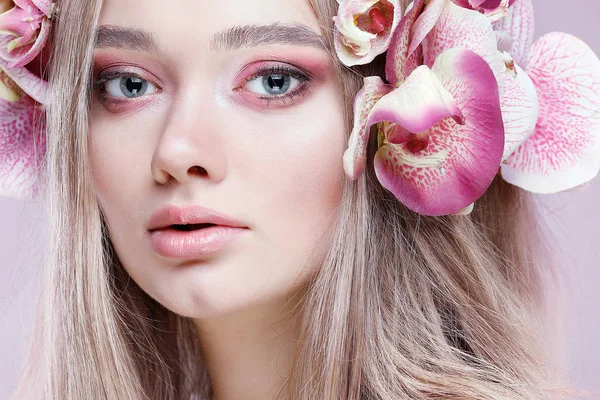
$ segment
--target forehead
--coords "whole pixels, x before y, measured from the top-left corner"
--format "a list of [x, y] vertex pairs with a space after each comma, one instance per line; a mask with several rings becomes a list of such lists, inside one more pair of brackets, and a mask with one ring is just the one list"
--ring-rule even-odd
[[220, 0], [214, 1], [191, 0], [104, 0], [99, 24], [140, 29], [152, 33], [161, 49], [185, 47], [192, 51], [204, 51], [215, 47], [214, 36], [234, 27], [254, 24], [261, 25], [276, 23], [286, 23], [290, 26], [300, 25], [322, 36], [322, 32], [309, 0]]

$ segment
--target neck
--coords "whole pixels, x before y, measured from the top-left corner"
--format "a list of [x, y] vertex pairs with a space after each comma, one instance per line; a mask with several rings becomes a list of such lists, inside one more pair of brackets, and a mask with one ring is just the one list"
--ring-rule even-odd
[[209, 319], [195, 319], [194, 322], [210, 377], [214, 400], [263, 400], [274, 399], [278, 389], [283, 386], [290, 371], [297, 338], [296, 319], [289, 317], [297, 303], [283, 299], [275, 301], [238, 312]]

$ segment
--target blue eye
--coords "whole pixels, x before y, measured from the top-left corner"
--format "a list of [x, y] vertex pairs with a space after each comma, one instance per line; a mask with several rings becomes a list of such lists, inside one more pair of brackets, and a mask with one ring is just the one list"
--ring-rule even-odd
[[286, 99], [292, 100], [298, 96], [302, 97], [311, 89], [312, 85], [311, 83], [312, 79], [305, 74], [295, 69], [283, 66], [276, 66], [261, 69], [246, 80], [246, 84], [252, 89], [251, 92], [259, 94], [258, 98], [267, 102], [267, 107], [272, 100], [282, 103], [286, 103]]
[[[303, 97], [312, 87], [312, 78], [295, 69], [282, 66], [275, 66], [259, 70], [251, 77], [245, 80], [250, 92], [257, 94], [256, 98], [267, 102], [267, 108], [273, 99], [279, 103], [286, 104], [293, 101], [295, 97]], [[103, 104], [116, 103], [121, 103], [158, 92], [160, 89], [153, 83], [140, 77], [133, 72], [118, 71], [109, 71], [99, 75], [94, 84], [94, 91], [98, 93], [99, 99]]]
[[104, 89], [107, 94], [113, 98], [122, 99], [134, 98], [142, 96], [146, 94], [152, 94], [157, 91], [157, 87], [146, 80], [133, 75], [123, 75], [108, 79], [106, 78], [97, 80], [99, 85], [104, 85]]
[[[279, 95], [284, 94], [290, 90], [293, 91], [301, 84], [301, 80], [288, 75], [278, 74], [265, 74], [248, 81], [249, 86], [253, 89], [258, 90], [254, 93], [265, 95]], [[266, 93], [259, 93], [263, 88]]]

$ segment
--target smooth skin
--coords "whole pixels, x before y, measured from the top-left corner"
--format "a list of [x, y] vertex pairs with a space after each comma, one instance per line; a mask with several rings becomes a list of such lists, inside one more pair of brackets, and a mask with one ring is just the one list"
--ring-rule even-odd
[[[121, 77], [111, 78], [100, 86], [105, 96], [95, 95], [92, 107], [89, 142], [95, 190], [108, 223], [110, 237], [121, 263], [135, 282], [147, 293], [171, 311], [194, 320], [206, 360], [217, 400], [268, 400], [289, 371], [296, 330], [278, 324], [293, 305], [294, 296], [318, 270], [329, 243], [332, 223], [340, 204], [344, 179], [342, 158], [347, 142], [344, 134], [341, 91], [334, 74], [330, 52], [315, 47], [290, 43], [268, 44], [218, 52], [211, 48], [211, 35], [241, 24], [298, 23], [322, 35], [313, 10], [307, 0], [239, 0], [207, 1], [106, 0], [99, 24], [145, 30], [155, 37], [158, 47], [156, 54], [148, 50], [105, 46], [94, 51], [94, 80], [109, 72], [124, 71]], [[250, 230], [214, 256], [189, 260], [166, 259], [152, 250], [147, 233], [152, 212], [168, 203], [178, 205], [201, 204], [243, 222]], [[259, 68], [288, 67], [311, 76], [310, 88], [291, 98], [279, 99], [267, 90], [285, 78], [268, 73], [246, 83]], [[287, 75], [287, 95], [307, 83]], [[268, 103], [259, 97], [273, 96]]]

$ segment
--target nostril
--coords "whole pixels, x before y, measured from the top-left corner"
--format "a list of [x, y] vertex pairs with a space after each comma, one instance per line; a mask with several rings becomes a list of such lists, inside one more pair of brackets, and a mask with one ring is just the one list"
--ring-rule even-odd
[[188, 172], [193, 175], [206, 176], [207, 174], [207, 172], [205, 168], [198, 166], [194, 166], [190, 168], [189, 168]]

